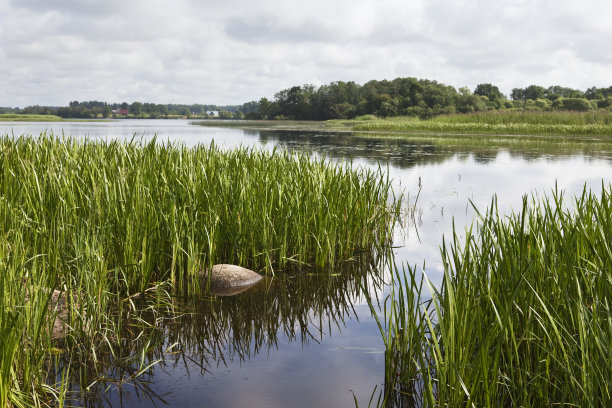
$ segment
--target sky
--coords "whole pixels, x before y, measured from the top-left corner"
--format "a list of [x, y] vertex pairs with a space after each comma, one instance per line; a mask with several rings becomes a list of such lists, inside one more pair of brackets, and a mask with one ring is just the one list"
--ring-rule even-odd
[[434, 80], [457, 88], [466, 86], [473, 90], [478, 83], [494, 83], [507, 95], [516, 87], [560, 85], [585, 90], [590, 86], [607, 87], [612, 85], [612, 1], [608, 0], [313, 0], [305, 1], [277, 0], [256, 1], [248, 0], [0, 0], [0, 106], [23, 107], [29, 105], [65, 106], [72, 100], [83, 101], [226, 104], [238, 104], [266, 97], [271, 99], [277, 91], [296, 85], [308, 84], [321, 85], [336, 81], [354, 81], [362, 85], [366, 81], [410, 77]]

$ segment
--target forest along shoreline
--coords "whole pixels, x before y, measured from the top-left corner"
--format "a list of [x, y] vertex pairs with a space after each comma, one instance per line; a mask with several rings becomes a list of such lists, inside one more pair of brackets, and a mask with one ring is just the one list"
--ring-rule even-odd
[[612, 111], [603, 110], [594, 112], [572, 112], [568, 111], [550, 112], [508, 111], [478, 112], [479, 113], [443, 115], [428, 119], [422, 119], [413, 116], [382, 118], [371, 115], [366, 115], [348, 120], [329, 120], [324, 122], [283, 120], [234, 120], [230, 121], [214, 120], [193, 121], [196, 125], [216, 127], [233, 127], [256, 130], [292, 130], [297, 131], [349, 133], [371, 135], [419, 135], [464, 136], [480, 135], [485, 136], [535, 136], [555, 138], [582, 138], [591, 136], [602, 139], [612, 139]]

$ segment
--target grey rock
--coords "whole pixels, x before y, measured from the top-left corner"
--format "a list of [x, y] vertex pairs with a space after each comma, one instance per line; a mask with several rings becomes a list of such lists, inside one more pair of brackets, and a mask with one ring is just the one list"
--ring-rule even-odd
[[67, 323], [69, 319], [69, 311], [67, 301], [66, 293], [58, 290], [53, 290], [53, 291], [49, 305], [50, 312], [56, 311], [56, 313], [52, 333], [52, 338], [57, 339], [62, 338], [66, 334], [67, 328]]
[[[69, 328], [68, 324], [69, 318], [69, 307], [66, 293], [56, 289], [52, 290], [44, 287], [42, 291], [47, 293], [51, 292], [51, 298], [49, 299], [48, 310], [49, 314], [54, 316], [53, 328], [52, 329], [51, 336], [53, 340], [58, 340], [63, 338], [66, 334]], [[29, 293], [26, 293], [25, 303], [29, 302], [30, 298]]]
[[242, 292], [258, 283], [263, 277], [254, 271], [236, 265], [226, 264], [216, 264], [209, 270], [200, 273], [202, 286], [209, 287], [210, 293], [223, 296], [228, 296], [237, 294]]

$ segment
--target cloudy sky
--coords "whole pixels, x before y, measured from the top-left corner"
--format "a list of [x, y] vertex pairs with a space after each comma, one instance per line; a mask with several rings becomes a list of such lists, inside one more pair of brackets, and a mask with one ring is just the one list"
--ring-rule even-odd
[[263, 97], [272, 98], [275, 92], [293, 85], [309, 83], [319, 85], [339, 80], [359, 82], [409, 76], [434, 80], [457, 87], [491, 82], [507, 94], [515, 87], [559, 85], [582, 89], [612, 85], [612, 2], [608, 0], [338, 0], [333, 1], [249, 0], [0, 0], [0, 106], [65, 105], [72, 100], [100, 100], [110, 102], [132, 102], [238, 104]]

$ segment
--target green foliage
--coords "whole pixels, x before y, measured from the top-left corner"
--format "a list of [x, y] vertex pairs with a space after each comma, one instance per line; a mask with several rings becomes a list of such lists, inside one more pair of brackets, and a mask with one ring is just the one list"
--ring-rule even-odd
[[[427, 282], [434, 295], [429, 301], [421, 293], [422, 282], [412, 268], [397, 278], [386, 314], [386, 324], [381, 329], [386, 345], [386, 366], [395, 370], [387, 373], [387, 399], [431, 407], [438, 406], [494, 407], [505, 406], [609, 406], [612, 402], [612, 280], [610, 274], [612, 267], [612, 186], [603, 187], [599, 197], [585, 190], [568, 210], [561, 193], [554, 192], [552, 198], [524, 200], [522, 211], [507, 218], [498, 214], [495, 201], [480, 220], [476, 231], [468, 229], [463, 240], [455, 233], [450, 246], [443, 244], [444, 280], [441, 288], [437, 289]], [[408, 401], [402, 390], [413, 390]]]
[[[109, 104], [105, 102], [95, 101], [71, 101], [68, 106], [58, 108], [39, 106], [31, 106], [21, 109], [16, 109], [0, 108], [0, 112], [28, 115], [50, 115], [51, 119], [55, 115], [62, 118], [79, 119], [88, 119], [118, 117], [126, 117], [125, 115], [113, 114], [113, 110], [117, 111], [121, 109], [129, 111], [127, 117], [148, 119], [167, 118], [187, 116], [196, 116], [202, 118], [206, 118], [206, 112], [212, 110], [223, 110], [227, 112], [226, 117], [231, 118], [239, 111], [239, 106], [223, 106], [194, 104], [190, 105], [178, 104], [168, 104], [168, 105], [148, 103], [134, 102], [131, 105], [126, 102]], [[45, 116], [35, 120], [43, 121], [47, 118]]]
[[[608, 107], [605, 97], [612, 96], [606, 89], [591, 88], [587, 93], [559, 86], [544, 87], [533, 85], [524, 88], [515, 88], [512, 92], [512, 101], [508, 100], [495, 85], [487, 83], [477, 85], [473, 93], [467, 88], [456, 88], [433, 81], [413, 78], [397, 78], [393, 80], [370, 81], [360, 86], [352, 82], [334, 82], [317, 88], [313, 85], [295, 86], [282, 90], [276, 94], [273, 102], [262, 97], [256, 110], [250, 105], [248, 119], [263, 119], [280, 118], [294, 120], [314, 120], [349, 119], [361, 115], [372, 114], [382, 118], [405, 115], [428, 119], [438, 115], [451, 114], [456, 112], [468, 113], [514, 108], [538, 111], [561, 110], [587, 111], [597, 107]], [[589, 103], [585, 96], [597, 103]]]
[[584, 98], [568, 98], [560, 97], [554, 101], [553, 106], [554, 108], [559, 109], [567, 110], [584, 112], [593, 110], [597, 107], [592, 105], [590, 101]]
[[504, 96], [501, 92], [498, 87], [488, 83], [485, 84], [478, 84], [475, 89], [474, 92], [475, 95], [486, 96], [489, 101], [494, 102], [499, 101], [506, 98]]

